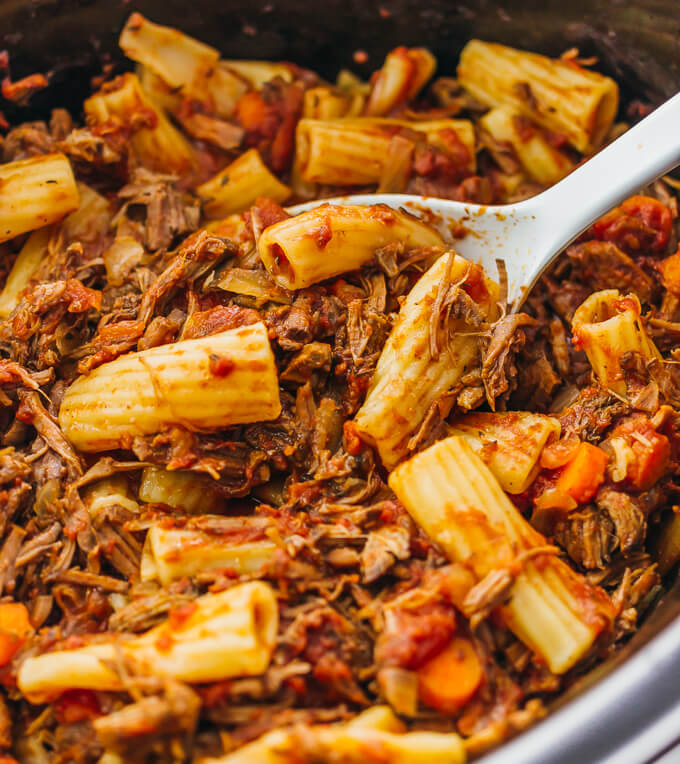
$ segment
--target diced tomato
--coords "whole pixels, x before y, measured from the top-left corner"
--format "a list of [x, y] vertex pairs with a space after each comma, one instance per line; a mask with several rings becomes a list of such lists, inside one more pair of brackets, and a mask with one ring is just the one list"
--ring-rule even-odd
[[577, 503], [585, 503], [593, 497], [604, 480], [606, 466], [609, 458], [606, 452], [594, 445], [584, 442], [577, 448], [574, 456], [561, 473], [556, 484], [557, 490], [572, 497]]
[[348, 453], [353, 456], [357, 456], [361, 451], [364, 444], [358, 434], [356, 426], [353, 421], [346, 421], [343, 426], [343, 431], [345, 443], [345, 448]]
[[656, 431], [647, 417], [641, 415], [627, 420], [612, 431], [611, 437], [624, 437], [634, 455], [634, 459], [627, 465], [626, 479], [634, 489], [642, 491], [648, 490], [663, 476], [669, 465], [671, 453], [670, 442], [666, 436]]
[[672, 213], [662, 202], [650, 197], [638, 195], [628, 199], [620, 206], [612, 210], [595, 223], [588, 233], [598, 239], [612, 242], [629, 253], [639, 252], [648, 249], [654, 252], [662, 252], [668, 243], [672, 225]]
[[184, 626], [186, 622], [194, 613], [198, 609], [198, 605], [194, 602], [188, 602], [170, 610], [168, 619], [170, 630], [179, 630]]
[[416, 669], [442, 650], [455, 634], [457, 626], [455, 610], [447, 604], [430, 603], [414, 611], [398, 609], [391, 611], [384, 630], [380, 633], [376, 646], [375, 655], [378, 663], [385, 666], [397, 666], [410, 669]]
[[91, 720], [96, 718], [101, 715], [101, 709], [96, 695], [93, 691], [85, 689], [72, 689], [63, 693], [53, 704], [54, 714], [58, 722], [62, 724], [71, 724], [86, 720]]

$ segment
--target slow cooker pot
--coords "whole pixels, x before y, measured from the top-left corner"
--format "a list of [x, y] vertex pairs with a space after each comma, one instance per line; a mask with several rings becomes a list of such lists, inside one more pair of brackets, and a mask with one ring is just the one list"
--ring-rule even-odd
[[[44, 117], [52, 106], [65, 105], [77, 115], [93, 74], [100, 72], [103, 62], [124, 67], [117, 44], [118, 33], [130, 12], [136, 9], [157, 22], [174, 26], [219, 48], [227, 57], [290, 60], [332, 77], [344, 66], [364, 75], [379, 67], [387, 51], [398, 45], [427, 45], [439, 59], [439, 72], [453, 74], [460, 49], [471, 36], [554, 55], [576, 45], [584, 56], [597, 55], [602, 70], [619, 80], [624, 104], [635, 98], [654, 106], [680, 89], [680, 6], [676, 0], [469, 0], [465, 3], [442, 0], [328, 0], [313, 5], [306, 0], [0, 0], [0, 46], [9, 50], [13, 79], [35, 71], [51, 72], [50, 87], [36, 96], [28, 107], [2, 108], [11, 122]], [[485, 764], [572, 764], [588, 762], [634, 764], [652, 761], [673, 746], [680, 734], [680, 582], [672, 581], [635, 637], [616, 656], [587, 675], [553, 706], [552, 715], [479, 761]], [[360, 65], [354, 60], [356, 50], [368, 54]], [[680, 760], [677, 750], [667, 761]]]

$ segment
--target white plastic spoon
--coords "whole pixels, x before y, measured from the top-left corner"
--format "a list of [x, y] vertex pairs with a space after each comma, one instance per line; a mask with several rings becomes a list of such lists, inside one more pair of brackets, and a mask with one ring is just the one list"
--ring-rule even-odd
[[339, 198], [318, 200], [298, 205], [288, 210], [295, 214], [326, 203], [367, 205], [382, 203], [394, 208], [402, 207], [418, 216], [427, 211], [426, 220], [433, 214], [438, 226], [447, 235], [461, 224], [468, 233], [454, 244], [456, 249], [462, 256], [483, 266], [490, 275], [497, 274], [496, 259], [504, 260], [508, 281], [508, 303], [513, 311], [518, 309], [533, 286], [546, 268], [562, 250], [599, 217], [639, 189], [680, 164], [680, 92], [554, 186], [527, 200], [515, 204], [486, 206], [404, 194], [359, 194]]

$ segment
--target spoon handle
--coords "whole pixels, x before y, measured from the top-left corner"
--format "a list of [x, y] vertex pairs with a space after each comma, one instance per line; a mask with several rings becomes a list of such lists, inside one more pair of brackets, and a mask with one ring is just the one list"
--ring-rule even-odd
[[[524, 204], [531, 205], [542, 220], [545, 233], [552, 239], [550, 251], [555, 252], [561, 249], [606, 212], [642, 187], [680, 164], [680, 93], [678, 93], [558, 183]], [[546, 224], [553, 230], [545, 231]]]

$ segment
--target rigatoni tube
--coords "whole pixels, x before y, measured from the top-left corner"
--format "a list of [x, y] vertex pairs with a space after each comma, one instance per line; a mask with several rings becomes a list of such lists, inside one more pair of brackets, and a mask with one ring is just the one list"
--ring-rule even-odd
[[171, 618], [141, 635], [126, 639], [112, 635], [108, 641], [68, 650], [61, 650], [27, 658], [20, 667], [17, 679], [19, 690], [30, 702], [40, 703], [68, 689], [123, 690], [123, 681], [113, 667], [122, 658], [134, 662], [139, 670], [156, 676], [188, 682], [213, 682], [235, 677], [262, 674], [268, 666], [275, 643], [278, 626], [278, 611], [274, 591], [264, 582], [249, 582], [216, 594], [207, 594], [196, 599], [194, 609], [178, 621]]
[[383, 65], [372, 80], [372, 87], [366, 108], [366, 114], [374, 116], [382, 116], [390, 112], [394, 107], [403, 102], [414, 98], [434, 73], [436, 66], [436, 59], [430, 51], [424, 48], [408, 48], [401, 46], [388, 53]]
[[221, 218], [247, 209], [260, 196], [267, 197], [278, 203], [284, 202], [291, 195], [291, 189], [280, 181], [265, 165], [256, 149], [250, 149], [209, 180], [199, 186], [196, 190], [203, 203], [204, 213], [211, 218]]
[[162, 467], [150, 466], [145, 468], [142, 472], [138, 494], [140, 501], [147, 503], [164, 504], [174, 508], [181, 509], [188, 514], [202, 514], [220, 511], [224, 505], [224, 501], [212, 488], [210, 478], [188, 471], [169, 471]]
[[575, 162], [563, 152], [554, 147], [542, 132], [517, 110], [508, 106], [501, 106], [491, 110], [480, 119], [479, 127], [490, 135], [500, 145], [509, 145], [525, 171], [533, 180], [546, 185], [556, 183], [574, 168]]
[[258, 249], [263, 263], [275, 281], [285, 289], [300, 289], [348, 271], [356, 270], [371, 260], [376, 250], [393, 242], [402, 242], [407, 250], [419, 247], [443, 247], [443, 239], [433, 228], [406, 213], [394, 210], [384, 205], [337, 205], [325, 204], [267, 227], [259, 238]]
[[326, 86], [318, 86], [305, 91], [303, 106], [303, 118], [322, 120], [331, 120], [346, 116], [352, 104], [351, 96], [337, 89]]
[[512, 494], [519, 494], [525, 491], [533, 481], [539, 470], [539, 460], [544, 446], [552, 439], [560, 438], [561, 426], [557, 419], [544, 415], [527, 412], [481, 412], [468, 414], [454, 420], [449, 428], [449, 434], [462, 436], [477, 455], [486, 463], [505, 491]]
[[[254, 517], [224, 518], [218, 515], [219, 522], [213, 533], [200, 527], [210, 523], [210, 516], [197, 517], [197, 524], [189, 520], [181, 526], [173, 527], [162, 520], [151, 525], [147, 534], [141, 564], [141, 580], [159, 580], [164, 586], [183, 577], [191, 578], [200, 572], [221, 569], [228, 569], [240, 575], [262, 575], [270, 563], [277, 546], [264, 535], [268, 525], [266, 518]], [[229, 527], [229, 520], [234, 520], [233, 527]]]
[[450, 328], [450, 349], [445, 348], [434, 358], [431, 353], [431, 328], [436, 297], [441, 283], [454, 284], [458, 282], [464, 291], [467, 274], [474, 273], [479, 284], [475, 306], [482, 320], [491, 321], [496, 318], [499, 287], [474, 266], [459, 256], [451, 257], [447, 254], [440, 257], [419, 280], [410, 292], [400, 310], [397, 321], [381, 353], [363, 405], [356, 415], [355, 422], [361, 436], [376, 447], [385, 466], [391, 470], [407, 453], [408, 441], [421, 425], [431, 405], [459, 381], [464, 374], [479, 364], [479, 335], [458, 318]]
[[20, 295], [28, 285], [33, 275], [47, 253], [48, 244], [52, 231], [51, 227], [47, 226], [33, 232], [25, 242], [13, 264], [0, 295], [0, 318], [7, 318], [19, 303]]
[[[597, 636], [613, 618], [613, 605], [604, 591], [589, 584], [558, 557], [548, 553], [527, 557], [534, 550], [547, 544], [546, 539], [529, 525], [503, 491], [490, 470], [461, 437], [453, 436], [439, 442], [402, 464], [390, 475], [389, 484], [416, 522], [443, 550], [453, 562], [466, 562], [480, 579], [495, 569], [507, 568], [515, 573], [509, 601], [500, 609], [505, 622], [514, 634], [546, 662], [551, 671], [558, 674], [567, 671], [587, 653]], [[525, 557], [523, 563], [516, 560], [523, 552]]]
[[426, 731], [408, 732], [403, 724], [388, 706], [374, 706], [348, 722], [332, 724], [301, 725], [271, 731], [233, 752], [220, 757], [206, 760], [203, 764], [296, 764], [302, 761], [341, 761], [345, 764], [365, 764], [368, 760], [404, 764], [463, 764], [466, 760], [466, 751], [462, 740], [457, 734]]
[[455, 152], [456, 157], [465, 157], [461, 164], [461, 169], [474, 173], [476, 158], [474, 125], [468, 120], [448, 119], [412, 122], [394, 119], [362, 118], [328, 120], [314, 119], [301, 119], [296, 130], [296, 146], [295, 169], [302, 179], [309, 183], [319, 183], [342, 186], [378, 184], [382, 179], [390, 154], [390, 146], [394, 137], [401, 133], [439, 148], [445, 153]]
[[275, 419], [281, 411], [277, 374], [266, 328], [262, 322], [203, 338], [183, 341], [125, 355], [94, 370], [91, 374], [77, 379], [67, 390], [60, 408], [59, 421], [66, 437], [81, 451], [98, 451], [124, 447], [136, 436], [152, 434], [172, 425], [182, 425], [197, 429], [210, 429], [245, 423]]
[[612, 79], [569, 62], [492, 43], [471, 39], [461, 53], [457, 71], [460, 84], [479, 101], [490, 106], [509, 105], [541, 126], [563, 134], [573, 146], [583, 153], [591, 153], [600, 146], [616, 115], [618, 108], [618, 86]]
[[135, 500], [127, 480], [123, 474], [115, 474], [86, 487], [83, 492], [83, 499], [92, 520], [101, 514], [114, 507], [122, 508], [136, 514], [139, 510], [139, 505]]
[[0, 242], [6, 241], [19, 235], [48, 225], [60, 219], [77, 208], [80, 201], [76, 183], [69, 160], [62, 154], [47, 154], [0, 165]]
[[156, 171], [183, 174], [190, 173], [196, 164], [196, 154], [190, 143], [165, 115], [145, 94], [136, 75], [131, 73], [126, 73], [105, 84], [100, 90], [84, 102], [84, 111], [89, 124], [118, 126], [131, 132], [130, 144], [138, 161]]
[[641, 320], [641, 306], [638, 298], [635, 294], [622, 295], [616, 290], [603, 290], [591, 294], [575, 312], [572, 322], [572, 329], [575, 343], [579, 348], [584, 350], [599, 382], [605, 388], [611, 390], [620, 396], [627, 396], [627, 387], [620, 360], [624, 354], [630, 352], [638, 353], [644, 360], [661, 359], [661, 355], [653, 342], [648, 336]]
[[292, 82], [293, 78], [293, 68], [290, 64], [256, 60], [236, 60], [226, 59], [221, 62], [221, 65], [234, 72], [240, 77], [248, 81], [252, 89], [257, 90], [261, 89], [263, 85], [276, 78], [280, 78], [286, 82]]
[[148, 67], [159, 76], [173, 89], [186, 88], [190, 93], [192, 84], [198, 81], [217, 65], [219, 54], [217, 50], [171, 27], [162, 26], [151, 22], [138, 13], [132, 13], [125, 25], [119, 39], [119, 44], [124, 53], [130, 58]]

